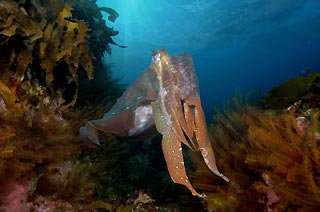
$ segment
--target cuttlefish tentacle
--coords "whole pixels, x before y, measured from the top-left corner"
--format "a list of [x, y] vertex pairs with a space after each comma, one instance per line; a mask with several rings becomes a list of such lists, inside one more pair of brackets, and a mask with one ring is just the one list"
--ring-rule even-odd
[[194, 106], [189, 106], [185, 101], [183, 104], [184, 109], [184, 113], [188, 129], [191, 134], [192, 139], [190, 139], [191, 143], [194, 148], [194, 149], [198, 149], [197, 145], [195, 143], [194, 138], [193, 140], [195, 129], [195, 110]]
[[186, 98], [186, 103], [189, 107], [192, 106], [194, 107], [194, 111], [195, 129], [194, 129], [199, 149], [200, 150], [204, 160], [206, 164], [211, 171], [218, 176], [219, 176], [226, 181], [229, 182], [229, 179], [220, 172], [217, 167], [213, 150], [207, 131], [206, 121], [205, 120], [204, 115], [201, 104], [200, 98], [195, 96], [190, 96], [187, 100]]
[[182, 147], [180, 139], [176, 135], [173, 130], [168, 124], [166, 118], [161, 111], [161, 107], [158, 101], [151, 102], [154, 115], [154, 119], [156, 128], [159, 133], [163, 135], [162, 142], [162, 148], [165, 160], [172, 180], [176, 183], [181, 184], [187, 187], [191, 192], [194, 195], [201, 197], [201, 195], [195, 191], [190, 182], [188, 178], [186, 173], [182, 151]]
[[186, 135], [189, 140], [191, 144], [191, 145], [186, 141], [188, 147], [192, 150], [194, 150], [194, 145], [192, 141], [193, 141], [193, 135], [192, 131], [189, 130], [183, 109], [183, 106], [179, 97], [176, 97], [175, 99], [176, 105], [172, 111], [172, 113], [175, 115], [172, 117], [176, 118], [177, 121], [179, 125], [177, 127]]

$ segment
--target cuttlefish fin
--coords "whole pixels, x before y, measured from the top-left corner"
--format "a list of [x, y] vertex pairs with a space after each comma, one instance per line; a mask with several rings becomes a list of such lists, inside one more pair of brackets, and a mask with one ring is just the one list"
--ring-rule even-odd
[[130, 129], [134, 127], [132, 109], [127, 109], [120, 112], [113, 114], [111, 113], [113, 112], [109, 112], [101, 119], [91, 121], [87, 122], [89, 123], [96, 129], [103, 132], [110, 133], [114, 134], [114, 135], [122, 137], [127, 136]]
[[87, 146], [97, 148], [95, 147], [100, 147], [101, 145], [99, 141], [99, 136], [98, 132], [95, 128], [90, 122], [87, 122], [86, 126], [85, 127], [81, 127], [79, 130], [80, 135], [82, 139]]
[[229, 182], [229, 179], [221, 173], [218, 169], [216, 164], [215, 157], [211, 143], [208, 135], [206, 123], [204, 114], [202, 109], [201, 102], [199, 97], [192, 97], [188, 100], [189, 104], [194, 106], [194, 110], [195, 114], [194, 113], [195, 121], [195, 132], [198, 145], [204, 160], [206, 164], [212, 172], [226, 181]]
[[195, 191], [190, 182], [187, 176], [185, 168], [183, 159], [181, 142], [171, 128], [167, 124], [164, 117], [161, 112], [160, 107], [158, 102], [151, 102], [152, 105], [155, 125], [159, 133], [163, 135], [162, 144], [162, 149], [169, 173], [172, 179], [176, 183], [181, 184], [187, 187], [192, 193], [194, 195], [201, 197], [199, 193]]
[[118, 136], [126, 136], [133, 125], [132, 114], [132, 110], [128, 109], [113, 115], [112, 113], [105, 115], [104, 118], [96, 120], [88, 121], [85, 126], [80, 128], [79, 133], [84, 143], [90, 147], [100, 147], [101, 145], [99, 139], [99, 131], [110, 133], [114, 134]]

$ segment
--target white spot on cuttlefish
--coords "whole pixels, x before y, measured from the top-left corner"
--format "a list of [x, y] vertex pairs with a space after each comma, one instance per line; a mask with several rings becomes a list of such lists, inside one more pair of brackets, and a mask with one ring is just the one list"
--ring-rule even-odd
[[161, 54], [157, 54], [153, 56], [152, 61], [156, 61], [155, 60], [159, 61], [161, 57]]
[[160, 90], [160, 93], [161, 99], [164, 99], [168, 93], [164, 88], [161, 92]]
[[208, 158], [208, 151], [204, 148], [200, 148], [200, 150], [203, 156], [204, 160], [206, 164], [210, 164], [210, 162]]
[[206, 158], [208, 157], [204, 157], [204, 160], [206, 164], [209, 164], [211, 162]]
[[172, 181], [175, 183], [177, 182], [171, 177]]

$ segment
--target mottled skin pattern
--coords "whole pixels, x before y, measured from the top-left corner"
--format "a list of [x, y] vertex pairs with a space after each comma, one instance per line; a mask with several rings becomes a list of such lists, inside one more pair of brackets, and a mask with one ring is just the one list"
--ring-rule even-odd
[[215, 162], [215, 158], [209, 137], [200, 99], [198, 82], [195, 73], [192, 58], [187, 54], [174, 57], [170, 56], [164, 49], [154, 52], [151, 64], [123, 94], [109, 112], [105, 114], [103, 118], [98, 120], [88, 121], [85, 127], [80, 127], [80, 133], [85, 143], [92, 146], [99, 146], [99, 140], [98, 131], [112, 133], [118, 136], [137, 136], [142, 135], [153, 130], [155, 125], [157, 131], [163, 136], [162, 141], [162, 149], [171, 178], [176, 183], [184, 185], [195, 195], [200, 197], [201, 195], [194, 190], [187, 177], [184, 162], [182, 151], [182, 142], [192, 149], [196, 149], [200, 150], [204, 160], [211, 171], [225, 180], [230, 181], [223, 174], [219, 172]]

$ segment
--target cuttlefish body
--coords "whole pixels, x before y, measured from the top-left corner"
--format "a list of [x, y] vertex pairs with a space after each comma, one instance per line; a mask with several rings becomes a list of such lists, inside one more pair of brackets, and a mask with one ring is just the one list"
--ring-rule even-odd
[[136, 80], [124, 93], [117, 101], [110, 111], [105, 114], [103, 118], [98, 120], [88, 121], [85, 127], [80, 127], [80, 133], [85, 143], [95, 146], [99, 146], [99, 131], [110, 133], [123, 137], [128, 136], [138, 136], [151, 131], [155, 128], [162, 136], [162, 148], [166, 163], [172, 180], [176, 183], [184, 185], [191, 191], [193, 195], [202, 196], [194, 190], [188, 179], [186, 173], [182, 151], [182, 142], [192, 149], [196, 149], [200, 150], [206, 164], [212, 172], [221, 177], [225, 180], [230, 181], [223, 174], [219, 172], [216, 165], [214, 153], [208, 136], [204, 113], [202, 109], [197, 78], [195, 74], [192, 58], [187, 54], [174, 57], [170, 56], [164, 49], [154, 52], [150, 66], [145, 70], [141, 74]]

